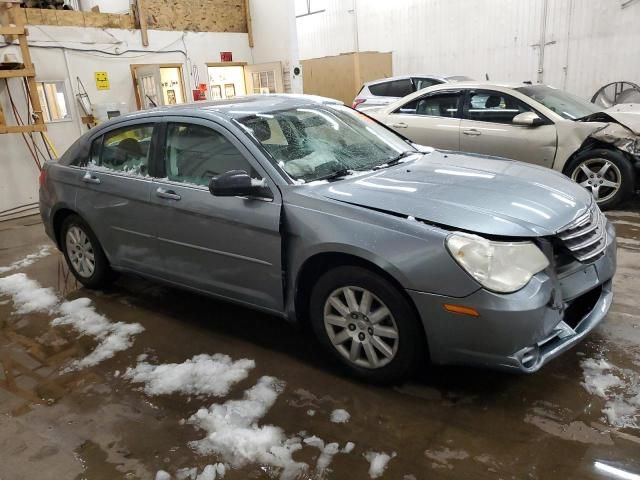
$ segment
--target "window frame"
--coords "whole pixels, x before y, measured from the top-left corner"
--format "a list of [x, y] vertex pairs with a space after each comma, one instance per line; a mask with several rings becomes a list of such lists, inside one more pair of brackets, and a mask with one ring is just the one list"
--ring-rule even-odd
[[481, 88], [473, 88], [469, 89], [465, 89], [464, 94], [463, 109], [461, 119], [469, 121], [500, 125], [509, 125], [519, 127], [530, 128], [529, 126], [523, 125], [516, 125], [511, 122], [507, 123], [484, 120], [473, 119], [468, 117], [468, 111], [471, 104], [471, 95], [477, 93], [486, 93], [490, 95], [496, 94], [503, 97], [509, 97], [517, 102], [525, 105], [532, 111], [538, 115], [544, 122], [542, 125], [548, 125], [553, 123], [550, 119], [543, 114], [531, 104], [509, 93], [503, 92], [496, 90]]
[[159, 184], [159, 182], [183, 188], [189, 188], [204, 191], [210, 196], [208, 186], [192, 184], [169, 179], [166, 172], [168, 124], [172, 123], [198, 125], [213, 130], [221, 135], [233, 145], [242, 155], [245, 159], [266, 183], [265, 188], [269, 190], [270, 197], [252, 197], [260, 200], [269, 201], [273, 201], [275, 197], [275, 193], [274, 182], [266, 170], [249, 149], [245, 146], [241, 140], [222, 124], [212, 119], [204, 118], [179, 116], [164, 116], [161, 121], [162, 124], [161, 133], [158, 137], [158, 141], [156, 153], [154, 157], [154, 170], [153, 181]]
[[[406, 102], [391, 113], [395, 115], [407, 115], [415, 117], [428, 118], [462, 119], [462, 112], [465, 102], [466, 95], [464, 90], [457, 88], [452, 89], [445, 89], [427, 93]], [[424, 114], [402, 112], [399, 110], [406, 105], [413, 102], [420, 102], [418, 101], [437, 95], [446, 94], [450, 94], [455, 93], [460, 94], [461, 100], [459, 103], [456, 115], [451, 117], [447, 116], [424, 115]]]
[[[42, 85], [44, 98], [40, 100], [45, 102], [44, 108], [46, 108], [46, 113], [50, 120], [46, 120], [43, 116], [43, 121], [47, 124], [51, 124], [68, 122], [72, 122], [74, 119], [72, 108], [72, 103], [68, 94], [67, 82], [65, 79], [53, 80], [49, 79], [45, 80], [38, 80], [36, 82], [36, 94], [39, 95], [38, 86]], [[51, 119], [49, 100], [46, 89], [44, 86], [46, 84], [62, 84], [62, 93], [64, 94], [65, 104], [68, 114], [68, 118], [55, 119]]]

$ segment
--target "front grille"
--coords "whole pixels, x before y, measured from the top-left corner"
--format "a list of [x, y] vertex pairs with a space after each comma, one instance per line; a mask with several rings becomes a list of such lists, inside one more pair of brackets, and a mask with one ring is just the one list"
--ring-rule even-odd
[[582, 262], [590, 260], [598, 256], [605, 250], [607, 242], [606, 221], [606, 217], [596, 205], [593, 208], [560, 231], [557, 236], [565, 246], [577, 260]]

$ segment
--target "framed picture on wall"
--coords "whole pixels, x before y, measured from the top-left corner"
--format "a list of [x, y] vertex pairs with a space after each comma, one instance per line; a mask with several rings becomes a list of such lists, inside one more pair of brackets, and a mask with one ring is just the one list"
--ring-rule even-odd
[[211, 98], [214, 100], [223, 98], [222, 97], [221, 86], [219, 85], [211, 85], [210, 88], [211, 94]]
[[226, 84], [224, 85], [225, 89], [225, 97], [228, 98], [233, 98], [236, 96], [235, 85], [233, 84]]
[[167, 91], [167, 97], [168, 103], [169, 105], [173, 105], [177, 103], [176, 99], [176, 95], [175, 90], [171, 89], [170, 89], [168, 90]]

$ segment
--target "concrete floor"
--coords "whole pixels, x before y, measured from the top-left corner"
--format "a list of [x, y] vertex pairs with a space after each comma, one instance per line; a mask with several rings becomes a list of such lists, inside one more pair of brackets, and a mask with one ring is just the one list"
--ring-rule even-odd
[[[346, 379], [329, 366], [307, 334], [269, 316], [131, 277], [121, 277], [109, 291], [93, 292], [80, 288], [71, 278], [58, 251], [18, 270], [69, 299], [85, 296], [93, 300], [97, 310], [114, 321], [139, 322], [146, 330], [135, 338], [133, 346], [92, 368], [64, 373], [68, 361], [86, 355], [96, 344], [89, 338], [79, 338], [70, 328], [50, 326], [51, 314], [16, 315], [12, 303], [0, 297], [0, 358], [5, 374], [0, 373], [0, 480], [35, 479], [150, 479], [161, 469], [173, 474], [182, 467], [202, 467], [222, 459], [197, 455], [187, 443], [203, 437], [202, 431], [181, 422], [201, 407], [239, 397], [263, 375], [272, 375], [286, 382], [286, 388], [260, 423], [281, 426], [289, 436], [302, 430], [328, 441], [356, 443], [354, 452], [336, 455], [324, 478], [369, 479], [366, 451], [394, 453], [383, 478], [398, 479], [450, 478], [557, 479], [616, 478], [596, 466], [596, 461], [640, 476], [640, 415], [635, 426], [615, 427], [602, 412], [607, 401], [640, 395], [640, 296], [640, 212], [634, 204], [628, 210], [611, 213], [620, 237], [614, 304], [605, 322], [585, 341], [532, 376], [518, 376], [468, 368], [429, 367], [414, 381], [397, 388], [379, 388]], [[178, 394], [150, 397], [116, 373], [136, 364], [136, 357], [145, 352], [156, 363], [181, 362], [199, 353], [217, 353], [255, 360], [256, 365], [247, 379], [236, 384], [226, 398], [190, 397]], [[49, 243], [36, 216], [0, 224], [0, 266], [10, 264]], [[606, 358], [620, 383], [600, 396], [589, 394], [584, 387], [584, 360]], [[268, 478], [273, 471], [258, 464], [228, 471], [226, 479]], [[313, 469], [319, 450], [305, 447], [293, 457], [312, 466], [306, 478], [316, 478]], [[337, 407], [351, 412], [349, 424], [330, 423], [328, 414]]]

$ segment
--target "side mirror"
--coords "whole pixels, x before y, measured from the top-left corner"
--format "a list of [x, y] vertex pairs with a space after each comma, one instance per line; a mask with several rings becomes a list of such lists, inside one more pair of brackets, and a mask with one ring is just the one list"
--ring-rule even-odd
[[513, 117], [512, 122], [513, 124], [518, 125], [534, 127], [539, 126], [545, 123], [544, 120], [539, 117], [536, 113], [532, 112], [523, 112]]
[[212, 195], [224, 197], [235, 196], [264, 196], [263, 190], [266, 185], [256, 185], [247, 172], [243, 170], [232, 170], [211, 178], [209, 185], [209, 190]]

